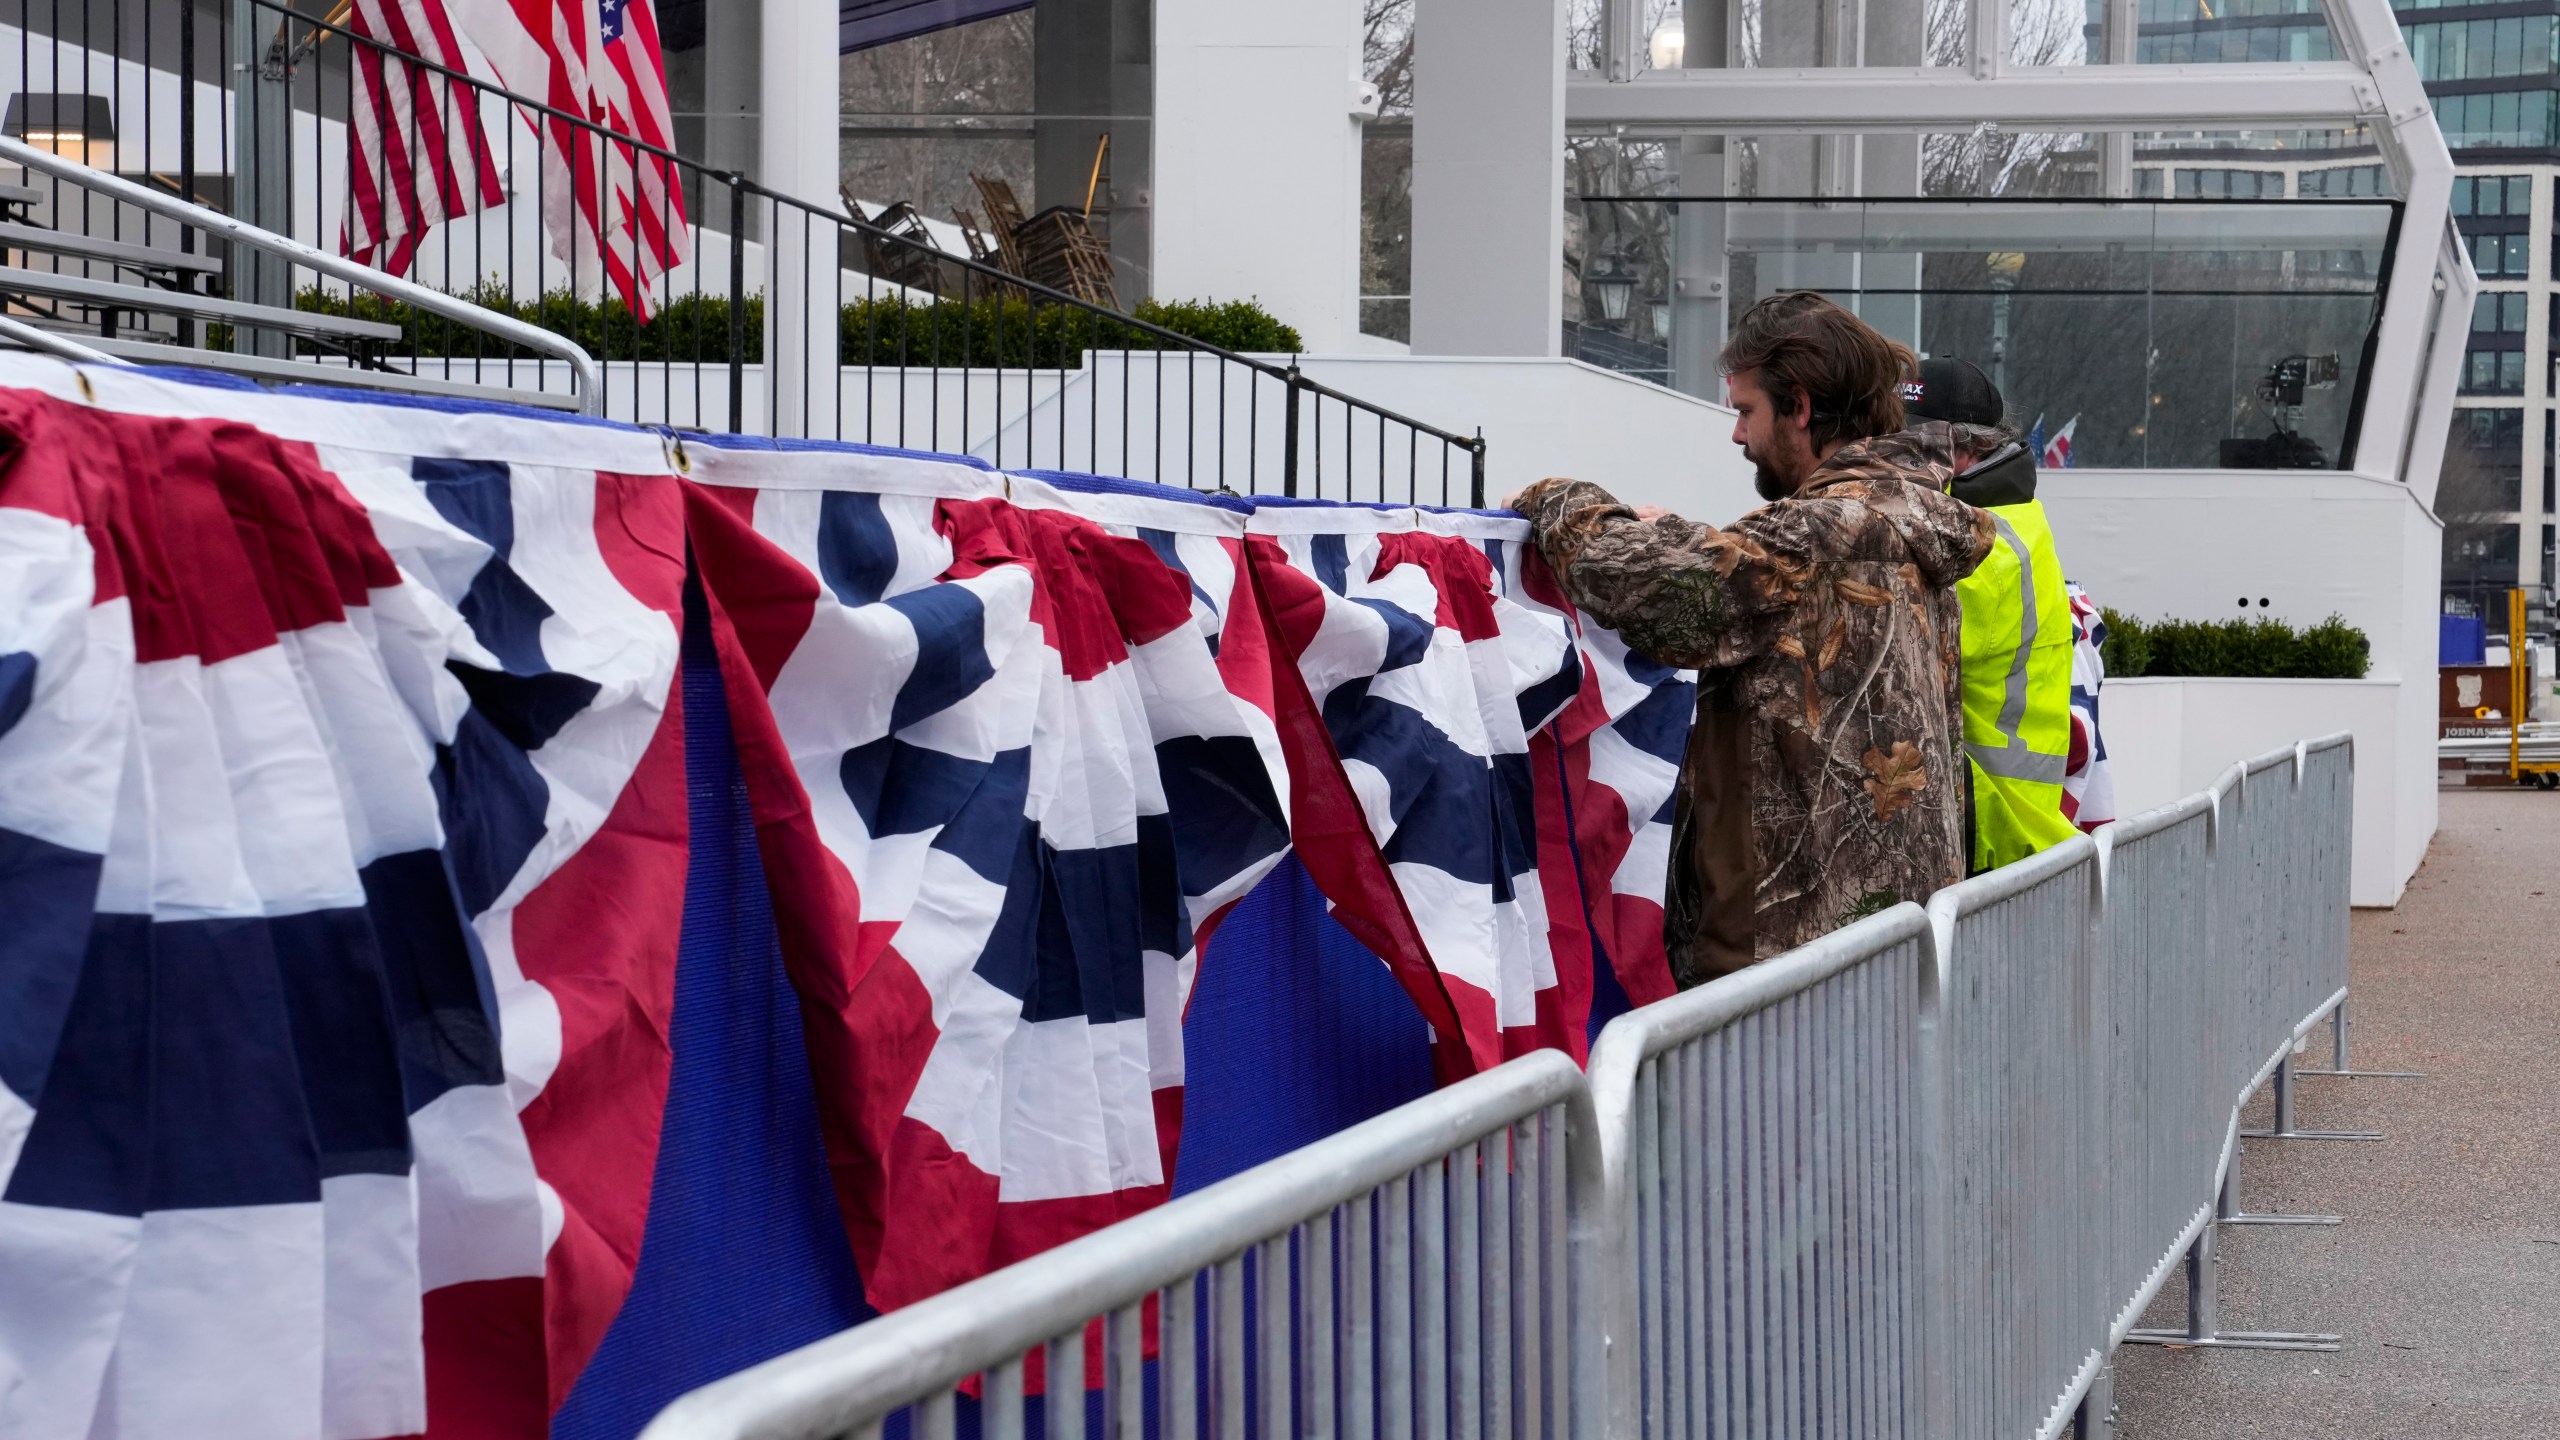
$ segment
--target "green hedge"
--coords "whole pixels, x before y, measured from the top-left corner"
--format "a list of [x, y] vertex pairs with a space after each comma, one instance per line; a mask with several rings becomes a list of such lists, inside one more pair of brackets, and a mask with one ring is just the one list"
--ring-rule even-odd
[[[857, 299], [841, 307], [840, 353], [845, 363], [1079, 368], [1085, 350], [1156, 349], [1160, 338], [1119, 320], [1017, 297], [914, 303], [899, 298]], [[728, 364], [731, 308], [726, 295], [691, 294], [675, 297], [647, 324], [638, 323], [619, 302], [590, 302], [559, 288], [533, 300], [517, 300], [493, 278], [457, 297], [575, 340], [601, 360]], [[432, 358], [536, 358], [534, 352], [371, 292], [348, 297], [311, 288], [297, 296], [297, 309], [399, 325], [405, 334], [394, 353]], [[1133, 318], [1228, 350], [1292, 354], [1302, 348], [1301, 335], [1252, 301], [1147, 301], [1136, 306]], [[743, 361], [761, 363], [765, 304], [760, 293], [745, 300]]]
[[2218, 621], [2168, 620], [2143, 621], [2109, 608], [2101, 612], [2108, 631], [2104, 657], [2108, 678], [2163, 677], [2294, 678], [2361, 679], [2369, 672], [2371, 647], [2364, 633], [2334, 615], [2304, 630], [2267, 617]]

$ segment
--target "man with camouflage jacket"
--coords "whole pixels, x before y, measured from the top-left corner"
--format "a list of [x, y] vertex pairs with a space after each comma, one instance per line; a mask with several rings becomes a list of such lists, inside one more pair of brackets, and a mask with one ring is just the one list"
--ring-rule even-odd
[[1686, 987], [1735, 970], [1903, 900], [1919, 901], [1966, 873], [1963, 772], [1956, 756], [1960, 609], [1952, 585], [1975, 568], [1994, 541], [1989, 517], [1944, 493], [1949, 480], [1990, 438], [1970, 428], [1933, 423], [1904, 432], [1900, 389], [1913, 357], [1837, 306], [1801, 291], [1764, 300], [1743, 316], [1721, 358], [1742, 444], [1767, 505], [1723, 529], [1621, 504], [1595, 484], [1550, 478], [1512, 497], [1568, 596], [1641, 654], [1699, 672], [1699, 703], [1678, 790], [1664, 925], [1675, 977]]

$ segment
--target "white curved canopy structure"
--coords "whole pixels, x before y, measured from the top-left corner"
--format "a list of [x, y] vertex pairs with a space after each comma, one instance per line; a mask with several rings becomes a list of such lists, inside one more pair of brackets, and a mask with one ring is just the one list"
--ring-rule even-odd
[[[2347, 619], [2370, 637], [2373, 664], [2365, 681], [2132, 681], [2109, 685], [2104, 726], [2130, 801], [2166, 800], [2303, 724], [2351, 725], [2359, 739], [2356, 901], [2394, 901], [2434, 832], [2435, 656], [2442, 528], [2432, 508], [2477, 281], [2448, 212], [2455, 167], [2387, 0], [2321, 0], [2281, 19], [2301, 60], [2159, 64], [2207, 47], [2159, 32], [2228, 26], [2226, 18], [2163, 25], [2136, 0], [2105, 0], [2103, 15], [2041, 0], [1693, 0], [1665, 26], [1663, 0], [1602, 0], [1601, 69], [1567, 69], [1567, 0], [1416, 0], [1412, 336], [1416, 354], [1555, 355], [1564, 314], [1556, 258], [1576, 244], [1560, 208], [1568, 142], [1656, 142], [1678, 176], [1641, 203], [1676, 212], [1658, 318], [1626, 325], [1668, 348], [1657, 374], [1709, 397], [1728, 307], [1796, 284], [1856, 295], [1919, 342], [1924, 304], [1943, 318], [1976, 298], [1923, 278], [1923, 261], [2035, 255], [2209, 252], [2231, 274], [2257, 264], [2310, 274], [2322, 255], [2353, 255], [2355, 330], [2344, 345], [2252, 330], [2280, 307], [2238, 290], [2131, 291], [2112, 316], [2141, 315], [2152, 365], [2196, 368], [2216, 344], [2233, 415], [2196, 417], [2232, 435], [2248, 402], [2245, 370], [2299, 349], [2340, 351], [2349, 374], [2330, 404], [2341, 428], [2323, 469], [2214, 469], [2214, 451], [2143, 446], [2092, 447], [2043, 487], [2071, 573], [2107, 605], [2141, 617]], [[2090, 157], [2071, 201], [1961, 203], [1922, 181], [1922, 138], [2001, 134], [2069, 135]], [[2111, 320], [2083, 348], [2142, 347], [2145, 337]], [[2300, 172], [2344, 160], [2363, 173], [2313, 187]], [[2209, 345], [2171, 343], [2200, 317], [2220, 327]], [[1727, 151], [1746, 139], [1759, 167], [1749, 182]], [[2179, 397], [2133, 370], [2154, 408]], [[2010, 33], [2014, 22], [2064, 37], [2059, 46]], [[2357, 196], [2364, 210], [2311, 203], [2313, 195]], [[2215, 207], [2202, 196], [2280, 196]], [[2207, 171], [2258, 171], [2226, 185]]]

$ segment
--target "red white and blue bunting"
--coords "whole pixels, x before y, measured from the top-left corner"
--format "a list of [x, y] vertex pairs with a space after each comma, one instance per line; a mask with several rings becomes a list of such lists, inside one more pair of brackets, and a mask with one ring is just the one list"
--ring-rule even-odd
[[0, 531], [0, 1069], [0, 1434], [529, 1437], [547, 1432], [630, 1295], [657, 1185], [690, 842], [682, 669], [698, 644], [717, 666], [844, 1231], [869, 1305], [892, 1309], [1163, 1201], [1174, 1176], [1183, 1113], [1185, 1009], [1228, 913], [1291, 852], [1428, 1022], [1444, 1079], [1544, 1046], [1581, 1055], [1599, 976], [1639, 1003], [1670, 992], [1659, 928], [1670, 794], [1694, 689], [1565, 607], [1512, 516], [1197, 496], [1084, 476], [1003, 474], [957, 458], [685, 437], [508, 412], [235, 389], [13, 358], [1, 363]]

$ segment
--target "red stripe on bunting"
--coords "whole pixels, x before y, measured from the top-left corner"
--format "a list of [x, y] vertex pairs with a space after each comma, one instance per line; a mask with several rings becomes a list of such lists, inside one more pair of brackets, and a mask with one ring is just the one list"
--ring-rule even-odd
[[428, 1425], [424, 1440], [538, 1440], [549, 1433], [551, 1409], [544, 1338], [545, 1281], [533, 1276], [461, 1283], [426, 1291], [422, 1301]]
[[[1618, 790], [1593, 781], [1590, 774], [1590, 736], [1610, 723], [1592, 659], [1585, 651], [1581, 688], [1540, 737], [1532, 737], [1533, 756], [1540, 742], [1554, 745], [1571, 814], [1581, 889], [1589, 898], [1589, 918], [1622, 989], [1637, 1006], [1677, 993], [1663, 936], [1661, 906], [1617, 892], [1613, 881], [1632, 844], [1635, 826], [1649, 822], [1650, 816], [1631, 816]], [[1524, 591], [1532, 598], [1570, 616], [1578, 639], [1583, 622], [1536, 547], [1524, 547], [1521, 566]], [[1546, 814], [1540, 810], [1542, 874], [1547, 869]]]
[[1557, 981], [1554, 987], [1537, 991], [1535, 1025], [1505, 1031], [1505, 1054], [1515, 1057], [1538, 1048], [1561, 1048], [1579, 1064], [1587, 1060], [1589, 1020], [1594, 984], [1594, 963], [1591, 932], [1585, 918], [1585, 891], [1574, 866], [1574, 847], [1560, 749], [1550, 732], [1544, 730], [1529, 736], [1529, 761], [1533, 786], [1539, 882], [1547, 916], [1547, 942]]
[[[1257, 591], [1254, 609], [1265, 619], [1273, 711], [1290, 777], [1292, 845], [1345, 929], [1385, 962], [1441, 1041], [1433, 1047], [1434, 1069], [1443, 1083], [1490, 1068], [1504, 1058], [1492, 997], [1479, 988], [1450, 979], [1433, 964], [1417, 924], [1378, 847], [1336, 748], [1298, 668], [1297, 658], [1320, 624], [1327, 593], [1317, 581], [1292, 567], [1278, 545], [1258, 535], [1246, 540], [1244, 576]], [[1231, 616], [1224, 632], [1232, 644], [1242, 616]]]
[[[516, 959], [524, 975], [547, 990], [559, 1010], [562, 1048], [558, 1065], [521, 1116], [537, 1172], [560, 1198], [564, 1227], [545, 1258], [544, 1315], [550, 1406], [563, 1401], [628, 1294], [645, 1225], [672, 1055], [667, 1043], [686, 880], [689, 829], [681, 704], [672, 681], [656, 732], [601, 829], [520, 902], [513, 919]], [[604, 562], [630, 594], [672, 618], [681, 616], [684, 507], [672, 478], [597, 475], [594, 530]]]
[[1456, 632], [1464, 642], [1501, 639], [1493, 601], [1493, 576], [1489, 557], [1480, 546], [1463, 538], [1411, 532], [1392, 532], [1379, 535], [1379, 556], [1370, 579], [1378, 580], [1400, 564], [1414, 564], [1430, 576], [1438, 601], [1435, 622], [1438, 627]]

